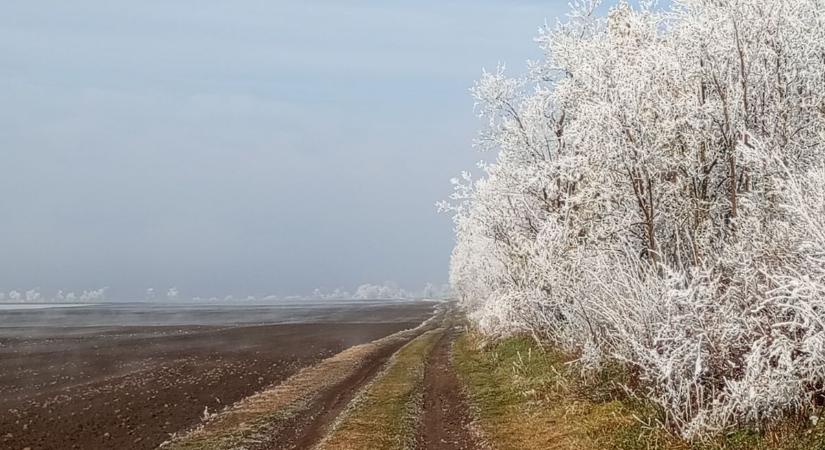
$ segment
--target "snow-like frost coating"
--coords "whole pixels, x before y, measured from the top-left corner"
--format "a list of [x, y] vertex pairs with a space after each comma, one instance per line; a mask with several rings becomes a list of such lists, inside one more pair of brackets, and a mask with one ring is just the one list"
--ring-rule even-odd
[[483, 74], [472, 90], [478, 115], [486, 122], [477, 145], [497, 153], [495, 163], [481, 166], [485, 175], [477, 180], [466, 174], [454, 181], [455, 193], [444, 207], [454, 212], [457, 241], [451, 263], [451, 285], [480, 329], [494, 336], [527, 331], [576, 352], [583, 370], [597, 370], [606, 362], [623, 364], [642, 380], [635, 392], [662, 407], [668, 425], [692, 440], [744, 424], [761, 424], [795, 413], [811, 415], [825, 388], [825, 4], [819, 0], [676, 0], [667, 10], [648, 0], [635, 10], [622, 1], [605, 17], [595, 16], [599, 1], [576, 1], [568, 22], [543, 29], [536, 40], [546, 55], [521, 78], [508, 78], [503, 67]]

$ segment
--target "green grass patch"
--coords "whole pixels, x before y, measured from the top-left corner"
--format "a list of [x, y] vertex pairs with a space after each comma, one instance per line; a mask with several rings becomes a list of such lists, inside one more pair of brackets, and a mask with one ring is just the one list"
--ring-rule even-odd
[[630, 382], [628, 373], [620, 367], [609, 368], [591, 380], [584, 380], [564, 363], [570, 360], [566, 355], [543, 348], [532, 339], [525, 337], [513, 337], [482, 347], [477, 336], [466, 332], [454, 345], [454, 361], [459, 375], [466, 387], [482, 432], [494, 448], [504, 450], [560, 449], [593, 450], [613, 449], [628, 450], [825, 450], [825, 420], [813, 429], [802, 424], [785, 423], [763, 432], [743, 430], [720, 437], [709, 443], [691, 445], [659, 427], [654, 426], [660, 413], [651, 406], [624, 396], [618, 385]]
[[435, 344], [443, 333], [444, 329], [437, 329], [423, 334], [403, 347], [394, 355], [387, 368], [355, 399], [334, 428], [321, 444], [319, 448], [340, 450], [351, 449], [373, 449], [377, 450], [406, 449], [414, 447], [417, 419], [423, 393], [424, 372], [426, 359]]

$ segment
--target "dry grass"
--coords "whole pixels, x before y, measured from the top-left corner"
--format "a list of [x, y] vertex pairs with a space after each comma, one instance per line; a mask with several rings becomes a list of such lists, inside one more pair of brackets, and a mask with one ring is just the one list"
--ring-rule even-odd
[[371, 384], [366, 387], [352, 403], [336, 424], [334, 428], [317, 449], [354, 450], [370, 449], [375, 450], [406, 449], [414, 447], [417, 419], [423, 393], [424, 371], [427, 357], [445, 329], [441, 328], [426, 333], [407, 344], [394, 355], [387, 367]]
[[564, 355], [543, 349], [529, 338], [510, 338], [483, 348], [475, 335], [465, 334], [454, 345], [454, 354], [457, 370], [467, 389], [481, 430], [491, 447], [503, 450], [559, 449], [592, 450], [616, 449], [621, 450], [825, 450], [825, 427], [822, 420], [820, 426], [812, 429], [804, 424], [786, 423], [766, 432], [743, 430], [723, 436], [712, 442], [690, 445], [659, 427], [642, 425], [646, 423], [655, 424], [658, 416], [657, 410], [622, 397], [609, 380], [621, 379], [625, 374], [619, 371], [605, 375], [594, 381], [585, 382], [564, 363], [569, 360]]

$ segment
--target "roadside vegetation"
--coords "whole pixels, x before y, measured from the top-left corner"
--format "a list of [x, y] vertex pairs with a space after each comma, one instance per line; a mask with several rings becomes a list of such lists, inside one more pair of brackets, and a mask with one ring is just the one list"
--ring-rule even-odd
[[423, 389], [425, 364], [427, 357], [444, 332], [443, 327], [423, 334], [401, 348], [392, 358], [384, 371], [356, 397], [328, 435], [318, 447], [320, 449], [351, 450], [369, 449], [398, 450], [415, 448], [416, 430], [420, 414]]
[[[749, 429], [774, 429], [792, 421], [801, 431], [819, 420], [825, 400], [825, 25], [825, 6], [821, 0], [723, 0], [623, 1], [575, 0], [566, 22], [546, 24], [536, 39], [544, 55], [522, 75], [509, 75], [503, 66], [485, 73], [471, 90], [484, 125], [477, 141], [480, 148], [492, 152], [493, 160], [480, 165], [481, 177], [463, 173], [446, 208], [454, 213], [457, 243], [452, 256], [450, 282], [476, 329], [491, 338], [528, 334], [576, 358], [569, 365], [589, 379], [608, 379], [661, 413], [652, 425], [693, 443], [704, 443]], [[512, 365], [504, 361], [503, 371], [517, 377]], [[627, 368], [625, 383], [616, 367]]]
[[491, 342], [478, 333], [465, 333], [454, 345], [454, 360], [456, 369], [466, 388], [479, 428], [492, 448], [503, 450], [557, 449], [590, 450], [808, 450], [825, 448], [825, 424], [809, 427], [796, 420], [787, 420], [762, 431], [743, 429], [715, 437], [705, 442], [689, 443], [656, 425], [662, 418], [661, 411], [640, 399], [629, 397], [621, 386], [633, 382], [627, 372], [619, 368], [603, 371], [598, 378], [586, 379], [574, 368], [568, 355], [541, 346], [531, 337], [512, 337]]

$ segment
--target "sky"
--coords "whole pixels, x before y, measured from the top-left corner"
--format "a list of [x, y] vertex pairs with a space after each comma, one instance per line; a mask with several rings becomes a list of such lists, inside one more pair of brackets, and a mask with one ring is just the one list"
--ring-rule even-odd
[[164, 291], [173, 286], [186, 296], [292, 294], [392, 280], [407, 288], [446, 282], [453, 236], [450, 218], [437, 213], [434, 204], [450, 195], [450, 178], [492, 156], [479, 153], [471, 143], [482, 123], [475, 117], [469, 89], [484, 67], [492, 69], [500, 62], [518, 70], [541, 55], [533, 41], [539, 26], [565, 13], [567, 1], [418, 0], [349, 0], [279, 1], [151, 0], [132, 2], [44, 0], [6, 3], [0, 16], [0, 266], [0, 290], [81, 290], [105, 287], [117, 298], [139, 298], [149, 287]]

